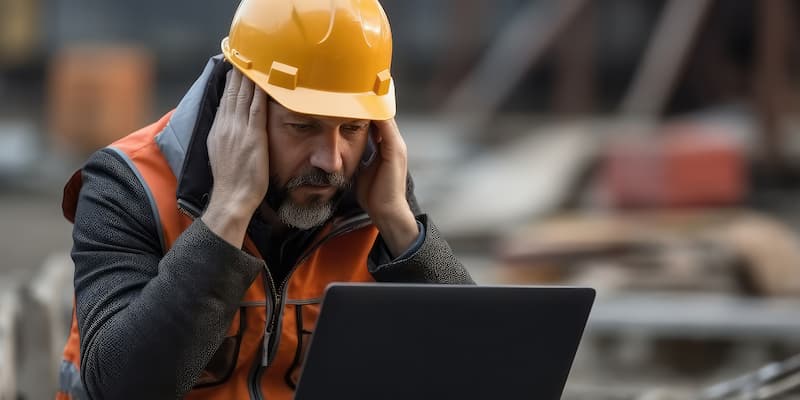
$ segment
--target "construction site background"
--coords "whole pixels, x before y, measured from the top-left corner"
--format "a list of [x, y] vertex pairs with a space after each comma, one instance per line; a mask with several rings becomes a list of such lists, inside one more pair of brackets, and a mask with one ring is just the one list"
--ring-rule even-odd
[[[393, 74], [398, 92], [398, 122], [410, 149], [410, 167], [421, 203], [445, 233], [457, 254], [480, 283], [587, 285], [598, 289], [598, 297], [564, 394], [564, 399], [800, 399], [800, 282], [800, 128], [798, 95], [800, 4], [789, 0], [383, 0], [394, 34]], [[70, 225], [61, 217], [60, 196], [64, 182], [89, 154], [172, 109], [224, 38], [237, 2], [82, 0], [0, 0], [0, 400], [52, 398], [60, 353], [71, 314], [72, 278]]]

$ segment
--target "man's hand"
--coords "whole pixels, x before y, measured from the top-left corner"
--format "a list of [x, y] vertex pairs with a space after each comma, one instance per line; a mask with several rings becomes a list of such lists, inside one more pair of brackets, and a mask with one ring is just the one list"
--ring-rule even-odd
[[218, 235], [236, 247], [241, 248], [247, 226], [255, 210], [265, 197], [269, 182], [269, 167], [267, 125], [267, 94], [234, 67], [228, 74], [224, 92], [207, 140], [208, 153], [214, 182], [209, 204], [202, 218], [208, 227]]
[[406, 198], [407, 160], [407, 149], [394, 119], [384, 121], [378, 121], [372, 122], [377, 129], [372, 134], [377, 146], [378, 152], [373, 163], [360, 172], [357, 183], [357, 194], [359, 202], [368, 214], [379, 230], [392, 255], [396, 257], [405, 252], [419, 235], [418, 226]]

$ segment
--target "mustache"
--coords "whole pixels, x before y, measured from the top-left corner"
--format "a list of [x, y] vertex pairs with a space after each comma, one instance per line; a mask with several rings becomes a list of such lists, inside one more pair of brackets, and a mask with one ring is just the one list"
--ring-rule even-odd
[[285, 187], [289, 190], [294, 189], [301, 186], [308, 185], [322, 186], [327, 185], [333, 186], [342, 189], [349, 189], [351, 185], [351, 181], [342, 173], [330, 173], [318, 168], [313, 168], [290, 180]]

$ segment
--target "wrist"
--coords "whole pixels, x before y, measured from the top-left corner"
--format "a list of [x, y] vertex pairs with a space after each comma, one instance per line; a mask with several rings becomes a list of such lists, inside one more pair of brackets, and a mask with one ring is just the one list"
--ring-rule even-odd
[[212, 199], [201, 218], [208, 228], [229, 243], [235, 247], [241, 248], [244, 240], [245, 233], [253, 214], [254, 210], [241, 206], [241, 203], [222, 201]]
[[243, 219], [250, 219], [263, 200], [263, 196], [260, 197], [252, 194], [253, 191], [240, 190], [236, 191], [219, 188], [214, 188], [211, 193], [209, 202], [207, 208], [213, 208], [215, 212], [219, 212], [230, 218]]
[[406, 210], [401, 210], [397, 212], [384, 215], [373, 218], [373, 221], [378, 229], [383, 239], [393, 256], [398, 256], [406, 251], [417, 238], [420, 234], [418, 225], [414, 216], [410, 209], [406, 206]]
[[251, 211], [249, 207], [244, 207], [239, 204], [242, 204], [232, 201], [217, 201], [211, 200], [203, 213], [202, 217], [204, 220], [210, 218], [227, 221], [233, 224], [249, 223], [249, 221], [252, 217], [254, 210]]

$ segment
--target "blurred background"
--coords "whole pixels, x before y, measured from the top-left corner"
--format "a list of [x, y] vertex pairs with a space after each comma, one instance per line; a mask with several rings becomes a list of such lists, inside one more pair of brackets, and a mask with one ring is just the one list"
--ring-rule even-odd
[[[565, 391], [564, 399], [800, 399], [800, 224], [800, 125], [797, 120], [800, 49], [796, 41], [800, 3], [788, 0], [383, 0], [395, 37], [393, 73], [397, 86], [400, 126], [408, 145], [418, 198], [479, 283], [587, 285], [598, 289], [598, 298]], [[0, 0], [0, 399], [51, 399], [71, 311], [70, 225], [60, 216], [60, 195], [64, 182], [91, 152], [161, 116], [176, 105], [227, 32], [237, 2], [82, 0]]]

